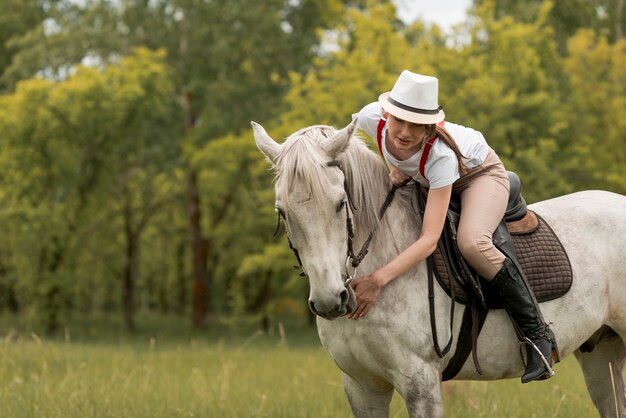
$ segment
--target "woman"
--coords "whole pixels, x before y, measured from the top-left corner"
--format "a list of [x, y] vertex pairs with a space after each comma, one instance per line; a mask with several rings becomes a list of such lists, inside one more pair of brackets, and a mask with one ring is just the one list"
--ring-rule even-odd
[[369, 275], [360, 277], [352, 282], [357, 300], [357, 308], [350, 318], [357, 319], [366, 315], [375, 303], [382, 288], [388, 283], [417, 265], [433, 253], [442, 232], [452, 192], [459, 195], [462, 207], [457, 238], [459, 249], [468, 263], [484, 278], [490, 281], [498, 291], [507, 312], [516, 322], [524, 335], [532, 344], [527, 344], [527, 366], [521, 382], [547, 379], [555, 373], [543, 362], [541, 355], [551, 367], [551, 353], [555, 343], [554, 335], [545, 322], [537, 308], [532, 294], [521, 278], [515, 264], [496, 248], [492, 241], [492, 235], [505, 213], [509, 192], [508, 176], [501, 161], [480, 132], [444, 121], [444, 112], [438, 104], [438, 78], [403, 71], [391, 91], [380, 95], [379, 100], [366, 106], [354, 117], [358, 118], [358, 128], [378, 140], [380, 150], [390, 167], [390, 178], [395, 185], [400, 186], [412, 179], [429, 189], [420, 238], [386, 265]]

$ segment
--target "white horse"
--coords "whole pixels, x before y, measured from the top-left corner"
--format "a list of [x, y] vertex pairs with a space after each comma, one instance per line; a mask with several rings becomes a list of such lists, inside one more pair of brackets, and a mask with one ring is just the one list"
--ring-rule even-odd
[[[443, 359], [437, 356], [433, 347], [427, 297], [426, 262], [385, 286], [375, 305], [366, 317], [356, 320], [344, 318], [355, 308], [354, 294], [346, 288], [347, 263], [346, 190], [350, 191], [357, 210], [349, 214], [354, 222], [356, 249], [378, 227], [367, 254], [359, 270], [369, 274], [389, 261], [418, 238], [421, 220], [416, 216], [414, 191], [400, 189], [380, 224], [377, 213], [391, 185], [384, 162], [358, 138], [352, 138], [355, 122], [339, 131], [327, 126], [312, 126], [294, 133], [282, 144], [275, 142], [260, 125], [253, 122], [254, 137], [259, 148], [272, 163], [276, 171], [276, 209], [284, 216], [288, 234], [310, 282], [310, 305], [318, 316], [317, 323], [321, 343], [342, 371], [345, 390], [354, 415], [358, 417], [387, 417], [394, 388], [401, 394], [411, 417], [443, 417], [441, 374], [454, 352], [454, 347]], [[604, 191], [585, 191], [541, 202], [530, 206], [554, 228], [572, 263], [573, 285], [564, 297], [541, 304], [542, 313], [556, 336], [561, 358], [573, 353], [581, 366], [589, 393], [601, 417], [626, 416], [626, 399], [623, 373], [626, 355], [626, 197]], [[504, 310], [490, 311], [478, 341], [478, 356], [483, 373], [479, 376], [470, 358], [455, 379], [472, 380], [492, 380], [521, 376], [524, 369], [515, 332]], [[436, 285], [437, 331], [441, 342], [449, 338], [449, 297]], [[578, 348], [604, 325], [615, 331], [601, 337], [592, 353], [582, 353]], [[456, 315], [453, 331], [455, 340], [460, 328], [460, 315]], [[343, 167], [327, 163], [338, 159]]]

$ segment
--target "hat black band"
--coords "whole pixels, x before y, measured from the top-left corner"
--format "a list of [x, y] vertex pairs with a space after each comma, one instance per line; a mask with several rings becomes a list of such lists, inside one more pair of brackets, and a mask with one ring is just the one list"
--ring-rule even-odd
[[387, 98], [388, 102], [397, 107], [411, 112], [424, 114], [433, 115], [438, 114], [439, 112], [442, 108], [442, 106], [438, 106], [438, 108], [433, 110], [421, 109], [405, 105], [401, 103], [396, 101], [390, 97]]

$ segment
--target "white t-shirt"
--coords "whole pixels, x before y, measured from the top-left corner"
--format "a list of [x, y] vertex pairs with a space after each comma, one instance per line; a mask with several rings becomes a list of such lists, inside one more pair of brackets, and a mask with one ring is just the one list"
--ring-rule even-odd
[[[456, 154], [439, 138], [432, 146], [424, 167], [425, 179], [419, 171], [419, 167], [425, 143], [418, 152], [406, 160], [398, 160], [387, 151], [385, 139], [381, 143], [383, 155], [386, 161], [414, 179], [422, 185], [434, 189], [448, 186], [460, 178]], [[483, 163], [489, 151], [489, 147], [483, 135], [476, 130], [445, 121], [444, 127], [457, 144], [461, 153], [465, 157], [463, 164], [469, 168], [473, 168]], [[373, 102], [364, 107], [359, 113], [352, 115], [353, 119], [358, 117], [357, 128], [362, 130], [376, 140], [377, 136], [378, 124], [384, 113], [383, 109], [378, 102]], [[386, 138], [387, 124], [386, 122], [382, 132], [382, 138]]]

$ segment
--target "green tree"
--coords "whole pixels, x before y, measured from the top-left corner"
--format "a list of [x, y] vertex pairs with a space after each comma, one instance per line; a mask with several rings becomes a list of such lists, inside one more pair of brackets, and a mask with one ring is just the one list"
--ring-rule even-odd
[[284, 239], [282, 239], [276, 243], [264, 246], [261, 252], [251, 253], [243, 260], [237, 271], [236, 279], [229, 290], [229, 296], [236, 312], [254, 313], [260, 316], [262, 326], [267, 331], [272, 318], [278, 315], [294, 315], [303, 316], [307, 315], [307, 307], [308, 289], [306, 278], [300, 275], [298, 270], [294, 270], [295, 258]]
[[438, 72], [442, 77], [442, 95], [449, 104], [447, 108], [449, 117], [480, 130], [502, 159], [508, 169], [518, 172], [524, 186], [524, 196], [531, 202], [571, 191], [571, 187], [554, 161], [558, 161], [561, 144], [564, 139], [564, 126], [559, 120], [561, 103], [563, 99], [562, 62], [558, 54], [552, 28], [547, 22], [547, 10], [532, 23], [519, 22], [508, 16], [494, 20], [492, 12], [488, 7], [477, 10], [479, 19], [471, 29], [471, 41], [460, 50], [454, 61], [443, 60]]
[[333, 21], [341, 10], [341, 2], [333, 0], [305, 0], [287, 3], [282, 0], [210, 2], [194, 0], [126, 0], [118, 2], [94, 1], [86, 4], [63, 1], [51, 13], [54, 30], [38, 30], [19, 40], [15, 63], [5, 71], [4, 79], [10, 83], [43, 70], [53, 76], [62, 75], [70, 65], [87, 57], [99, 63], [113, 62], [139, 44], [152, 48], [167, 48], [167, 61], [174, 70], [175, 96], [181, 101], [184, 110], [179, 123], [186, 132], [178, 141], [183, 152], [183, 164], [186, 174], [185, 185], [193, 275], [193, 320], [196, 325], [202, 325], [210, 308], [207, 303], [214, 272], [211, 262], [212, 251], [218, 251], [203, 227], [206, 219], [219, 219], [219, 213], [205, 213], [206, 206], [220, 209], [220, 205], [207, 204], [212, 198], [212, 194], [201, 195], [198, 172], [191, 162], [195, 150], [206, 142], [249, 127], [249, 119], [272, 119], [280, 113], [282, 95], [288, 84], [287, 72], [302, 71], [315, 53], [318, 40], [316, 29]]
[[477, 6], [489, 5], [493, 7], [497, 18], [511, 17], [517, 21], [530, 23], [536, 20], [546, 6], [550, 11], [548, 17], [548, 23], [554, 30], [555, 38], [558, 43], [560, 52], [565, 55], [567, 40], [571, 37], [580, 29], [590, 29], [614, 42], [623, 38], [626, 27], [626, 17], [623, 0], [569, 0], [562, 2], [551, 0], [474, 0]]
[[[19, 50], [16, 44], [18, 39], [24, 36], [31, 31], [41, 28], [42, 23], [46, 16], [46, 9], [51, 8], [55, 1], [11, 0], [5, 0], [2, 4], [0, 16], [0, 76], [12, 63], [14, 56]], [[8, 85], [0, 79], [0, 94], [8, 89]]]
[[336, 50], [314, 60], [314, 67], [306, 76], [294, 75], [292, 79], [293, 86], [286, 98], [292, 109], [283, 115], [278, 138], [306, 125], [322, 123], [343, 127], [363, 105], [376, 100], [380, 92], [390, 90], [399, 73], [404, 69], [437, 76], [440, 81], [440, 100], [450, 121], [473, 127], [483, 132], [491, 146], [495, 148], [510, 169], [519, 171], [525, 184], [525, 195], [532, 201], [571, 190], [561, 173], [551, 163], [558, 155], [564, 125], [557, 123], [562, 84], [560, 80], [562, 67], [553, 38], [553, 33], [544, 16], [532, 23], [520, 23], [511, 18], [495, 19], [489, 8], [480, 9], [476, 21], [465, 27], [459, 27], [450, 39], [461, 39], [463, 33], [470, 37], [460, 42], [447, 42], [437, 27], [427, 29], [420, 21], [407, 28], [398, 26], [393, 5], [372, 5], [368, 10], [350, 9], [345, 23], [335, 29]]
[[568, 100], [563, 103], [563, 118], [567, 127], [565, 135], [563, 164], [568, 177], [578, 190], [596, 188], [606, 189], [626, 195], [626, 180], [624, 176], [626, 166], [626, 39], [610, 45], [605, 37], [588, 30], [581, 30], [568, 41], [568, 55], [565, 62], [565, 67], [570, 89]]
[[364, 105], [377, 99], [375, 93], [389, 89], [402, 69], [410, 67], [412, 54], [411, 47], [398, 28], [395, 6], [388, 3], [370, 2], [367, 9], [347, 8], [345, 21], [331, 31], [328, 35], [333, 37], [327, 40], [330, 51], [313, 60], [313, 68], [305, 75], [291, 73], [291, 88], [286, 98], [289, 110], [281, 116], [279, 129], [273, 133], [275, 137], [285, 136], [304, 126], [315, 124], [327, 124], [339, 127], [347, 124], [351, 119], [351, 114], [357, 112]]
[[136, 267], [139, 259], [139, 236], [160, 198], [154, 189], [161, 179], [156, 172], [166, 173], [166, 164], [173, 154], [168, 143], [173, 135], [171, 117], [176, 115], [167, 68], [163, 62], [164, 54], [143, 49], [103, 71], [93, 68], [79, 67], [75, 74], [62, 82], [34, 79], [19, 83], [15, 93], [0, 98], [0, 135], [3, 139], [0, 159], [4, 195], [1, 218], [14, 232], [10, 246], [13, 266], [24, 295], [25, 306], [32, 306], [37, 317], [47, 320], [46, 328], [51, 331], [59, 324], [59, 316], [63, 309], [76, 303], [73, 297], [75, 274], [82, 255], [82, 245], [96, 229], [110, 227], [98, 219], [101, 215], [115, 222], [116, 217], [122, 218], [120, 233], [125, 251], [121, 251], [123, 263], [124, 296], [128, 325], [132, 328], [133, 286], [137, 279]]

